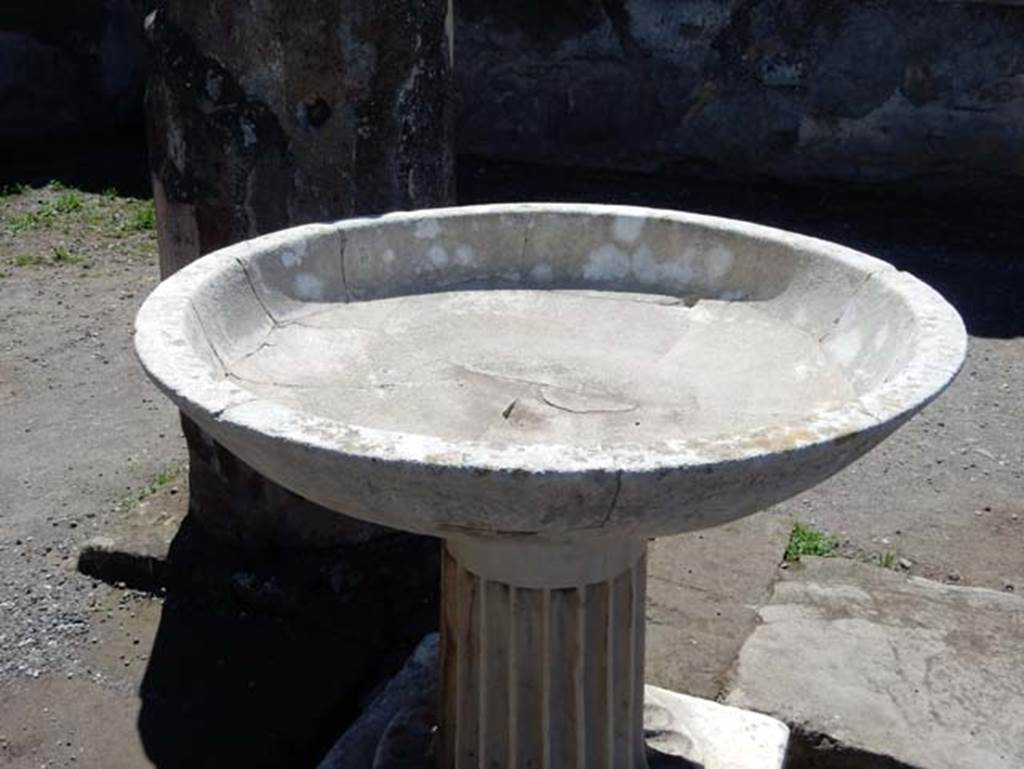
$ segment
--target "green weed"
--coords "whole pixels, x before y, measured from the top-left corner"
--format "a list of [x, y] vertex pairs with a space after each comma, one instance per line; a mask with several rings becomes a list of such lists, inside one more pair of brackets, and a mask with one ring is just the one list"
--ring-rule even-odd
[[885, 551], [887, 552], [874, 554], [870, 555], [864, 559], [868, 563], [884, 569], [893, 570], [897, 570], [899, 560], [897, 554], [891, 551]]
[[49, 263], [49, 259], [45, 256], [36, 254], [22, 254], [15, 257], [14, 262], [17, 267], [26, 267], [43, 266]]
[[151, 200], [131, 200], [128, 207], [129, 215], [129, 229], [136, 231], [151, 231], [156, 229], [156, 215], [154, 202]]
[[69, 190], [61, 193], [57, 198], [45, 201], [34, 210], [15, 217], [9, 222], [9, 228], [12, 232], [16, 233], [53, 226], [58, 220], [83, 211], [86, 207], [86, 200], [80, 191]]
[[141, 502], [165, 489], [174, 483], [182, 473], [184, 467], [176, 466], [159, 471], [148, 484], [137, 493], [131, 496], [125, 501], [124, 505], [127, 510], [131, 510], [138, 506]]
[[784, 560], [788, 562], [794, 562], [799, 560], [802, 555], [824, 557], [831, 556], [837, 548], [839, 543], [836, 537], [817, 530], [810, 526], [800, 523], [795, 523], [785, 550]]
[[74, 254], [65, 246], [61, 245], [53, 246], [53, 261], [55, 264], [68, 265], [79, 264], [84, 261], [82, 257]]
[[19, 195], [31, 189], [28, 185], [19, 183], [14, 185], [6, 186], [0, 189], [0, 198], [9, 197]]

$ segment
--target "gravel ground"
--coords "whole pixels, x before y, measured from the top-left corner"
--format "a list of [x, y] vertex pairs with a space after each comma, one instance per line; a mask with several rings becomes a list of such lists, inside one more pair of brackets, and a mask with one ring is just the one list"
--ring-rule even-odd
[[[185, 456], [175, 415], [144, 382], [130, 348], [132, 318], [144, 295], [157, 282], [152, 207], [147, 202], [49, 187], [6, 194], [0, 201], [0, 519], [0, 697], [6, 703], [34, 680], [55, 697], [64, 698], [70, 682], [88, 682], [115, 700], [131, 692], [147, 655], [146, 628], [137, 621], [160, 603], [152, 596], [105, 585], [78, 574], [75, 568], [79, 545], [108, 526], [107, 516], [142, 492], [159, 470], [180, 465]], [[0, 760], [28, 760], [18, 734], [8, 733], [19, 720], [18, 708], [0, 708]], [[69, 724], [59, 729], [61, 747], [46, 757], [55, 766], [73, 759], [82, 745], [65, 745], [76, 730]], [[29, 700], [37, 715], [47, 708], [44, 698]]]
[[[183, 464], [186, 456], [175, 412], [145, 381], [130, 350], [132, 319], [145, 294], [157, 281], [155, 238], [147, 204], [114, 196], [41, 187], [0, 198], [0, 617], [0, 764], [15, 766], [149, 766], [136, 729], [135, 693], [151, 661], [163, 604], [160, 598], [99, 583], [74, 571], [80, 544], [116, 525], [126, 506]], [[641, 178], [524, 168], [465, 161], [459, 187], [463, 203], [507, 199], [582, 199], [658, 205], [737, 216], [815, 234], [858, 247], [913, 271], [940, 289], [962, 311], [972, 335], [968, 363], [953, 389], [867, 458], [812, 492], [778, 507], [774, 513], [839, 534], [846, 554], [888, 563], [930, 577], [1003, 589], [1024, 590], [1024, 299], [1024, 262], [1018, 255], [1022, 205], [1010, 202], [921, 203], [847, 191], [800, 191], [765, 185], [682, 185]], [[242, 633], [216, 626], [204, 642], [215, 644]], [[725, 563], [743, 553], [722, 553]]]

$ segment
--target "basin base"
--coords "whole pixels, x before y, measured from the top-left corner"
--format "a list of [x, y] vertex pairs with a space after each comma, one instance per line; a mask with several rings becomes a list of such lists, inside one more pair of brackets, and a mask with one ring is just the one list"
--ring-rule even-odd
[[[644, 729], [648, 769], [781, 769], [784, 763], [789, 734], [788, 728], [780, 721], [754, 712], [672, 692], [648, 685], [644, 691]], [[363, 713], [339, 740], [317, 769], [436, 769], [438, 635], [432, 634], [425, 639], [400, 673], [388, 682]]]

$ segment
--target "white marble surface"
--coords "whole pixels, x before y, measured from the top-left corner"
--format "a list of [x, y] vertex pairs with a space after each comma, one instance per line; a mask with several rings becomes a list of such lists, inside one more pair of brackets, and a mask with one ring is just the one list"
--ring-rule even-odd
[[[780, 721], [759, 713], [653, 687], [648, 685], [645, 689], [645, 728], [648, 748], [668, 756], [681, 757], [704, 769], [780, 769], [784, 766], [790, 729]], [[651, 755], [649, 759], [650, 769], [671, 769], [673, 762]]]
[[707, 527], [756, 511], [814, 485], [866, 452], [946, 386], [962, 362], [966, 335], [957, 313], [932, 289], [881, 261], [830, 243], [751, 224], [682, 213], [613, 206], [516, 204], [407, 213], [297, 228], [240, 244], [197, 261], [161, 285], [138, 313], [136, 345], [145, 369], [176, 403], [233, 452], [286, 487], [329, 508], [398, 528], [439, 535], [502, 533], [559, 540], [620, 535], [658, 536]]

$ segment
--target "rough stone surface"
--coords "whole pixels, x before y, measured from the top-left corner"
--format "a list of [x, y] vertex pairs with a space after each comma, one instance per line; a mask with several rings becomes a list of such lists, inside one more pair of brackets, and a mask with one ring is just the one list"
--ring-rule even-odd
[[684, 3], [667, 0], [575, 0], [557, 7], [469, 0], [459, 4], [460, 87], [463, 103], [459, 143], [464, 150], [482, 155], [570, 165], [772, 176], [790, 179], [972, 184], [985, 189], [1012, 184], [1024, 174], [1024, 75], [1018, 49], [1024, 33], [1024, 10], [1015, 3], [945, 3], [917, 0], [896, 4], [808, 0], [712, 0]]
[[[296, 224], [451, 202], [454, 194], [451, 143], [451, 44], [447, 3], [434, 0], [342, 4], [328, 0], [301, 3], [269, 2], [256, 7], [228, 0], [201, 4], [170, 1], [145, 20], [153, 67], [147, 93], [147, 123], [160, 242], [161, 271], [165, 277], [201, 255], [244, 239]], [[274, 485], [185, 420], [185, 432], [189, 443], [193, 510], [214, 531], [255, 549], [282, 546], [314, 547], [363, 540], [380, 532], [309, 503]]]
[[450, 202], [453, 194], [450, 124], [451, 43], [446, 30], [447, 3], [425, 0], [412, 3], [363, 1], [350, 6], [327, 0], [304, 3], [268, 2], [257, 9], [228, 0], [201, 4], [171, 2], [147, 18], [146, 27], [153, 62], [146, 98], [151, 160], [160, 229], [162, 273], [167, 275], [203, 254], [247, 238], [299, 224]]
[[[484, 156], [587, 166], [822, 180], [917, 182], [923, 187], [972, 185], [985, 189], [1010, 185], [1022, 175], [1024, 89], [1018, 47], [1024, 31], [1024, 8], [1019, 0], [911, 0], [899, 3], [707, 0], [682, 4], [673, 0], [570, 0], [554, 6], [532, 2], [504, 3], [470, 0], [456, 3], [459, 87], [463, 109], [459, 142], [463, 150]], [[63, 6], [58, 26], [48, 5], [10, 2], [0, 15], [6, 33], [0, 40], [0, 104], [13, 118], [0, 127], [0, 135], [17, 141], [109, 129], [113, 116], [138, 115], [142, 68], [140, 11], [155, 3], [89, 0]], [[327, 114], [315, 98], [310, 105], [314, 121]], [[259, 15], [244, 21], [250, 31]]]
[[1013, 769], [1024, 764], [1024, 597], [982, 589], [943, 585], [843, 559], [804, 559], [802, 568], [789, 570], [776, 587], [771, 600], [759, 611], [762, 622], [742, 649], [727, 702], [774, 715], [808, 735], [826, 735], [841, 746], [889, 758], [897, 765], [938, 769]]
[[[643, 720], [649, 769], [782, 769], [790, 730], [782, 723], [763, 715], [647, 685], [643, 692], [644, 706]], [[439, 638], [432, 634], [423, 641], [400, 672], [389, 680], [319, 764], [318, 769], [429, 769], [434, 766], [434, 726], [437, 720], [436, 697]], [[556, 766], [592, 766], [599, 762], [575, 763], [557, 762]], [[503, 758], [497, 758], [490, 766], [503, 765]], [[617, 761], [610, 766], [620, 767], [626, 765]], [[548, 765], [543, 760], [535, 765]]]

